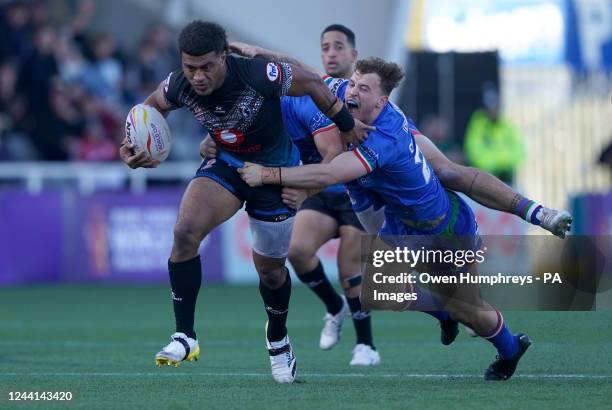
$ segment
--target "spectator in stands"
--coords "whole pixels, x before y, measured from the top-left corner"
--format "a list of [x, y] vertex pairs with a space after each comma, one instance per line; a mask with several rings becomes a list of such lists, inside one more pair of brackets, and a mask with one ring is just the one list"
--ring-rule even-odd
[[31, 14], [27, 2], [23, 1], [11, 1], [4, 5], [0, 14], [0, 49], [0, 59], [7, 60], [11, 59], [18, 62], [28, 54], [31, 50]]
[[45, 109], [40, 110], [36, 118], [36, 126], [33, 135], [34, 143], [38, 150], [42, 160], [59, 161], [63, 161], [71, 158], [71, 152], [80, 140], [84, 130], [85, 122], [79, 108], [69, 97], [64, 87], [60, 85], [55, 85], [49, 94]]
[[[116, 159], [115, 144], [122, 138], [123, 120], [129, 105], [142, 100], [151, 87], [178, 65], [176, 45], [168, 28], [162, 24], [153, 24], [145, 30], [137, 53], [123, 54], [116, 37], [108, 33], [91, 34], [89, 30], [95, 11], [95, 2], [91, 0], [0, 0], [0, 160], [88, 160], [103, 161]], [[173, 147], [171, 159], [198, 159], [197, 150], [193, 150], [204, 132], [190, 114], [169, 119], [177, 141]], [[127, 77], [124, 68], [129, 66], [130, 70]]]
[[524, 145], [520, 135], [510, 122], [502, 117], [500, 111], [500, 100], [498, 92], [495, 86], [487, 83], [483, 88], [483, 108], [476, 110], [471, 117], [467, 127], [464, 142], [465, 153], [469, 164], [476, 167], [492, 173], [503, 181], [509, 184], [513, 184], [516, 169], [524, 157]]
[[107, 33], [99, 33], [92, 38], [90, 42], [93, 60], [88, 64], [83, 73], [81, 80], [83, 87], [89, 92], [101, 98], [108, 104], [121, 104], [122, 90], [123, 67], [116, 55], [117, 51], [117, 46], [113, 37]]
[[38, 158], [36, 150], [28, 136], [29, 128], [26, 119], [26, 102], [24, 97], [16, 92], [16, 87], [18, 75], [17, 70], [14, 63], [6, 62], [0, 65], [0, 159], [15, 160], [33, 160]]

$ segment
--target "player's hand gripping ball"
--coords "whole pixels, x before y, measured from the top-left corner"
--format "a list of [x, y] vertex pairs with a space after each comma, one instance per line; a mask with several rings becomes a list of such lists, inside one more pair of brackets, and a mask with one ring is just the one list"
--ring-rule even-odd
[[165, 160], [170, 152], [171, 146], [171, 133], [167, 122], [163, 115], [153, 107], [142, 104], [138, 104], [131, 109], [127, 117], [125, 127], [125, 134], [128, 142], [134, 145], [134, 150], [136, 153], [143, 151], [148, 155], [151, 160], [160, 162]]

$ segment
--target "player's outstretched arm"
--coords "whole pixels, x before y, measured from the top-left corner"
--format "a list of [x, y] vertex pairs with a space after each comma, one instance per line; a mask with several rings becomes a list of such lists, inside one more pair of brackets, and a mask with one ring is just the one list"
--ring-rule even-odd
[[318, 70], [290, 56], [279, 52], [273, 51], [254, 45], [242, 42], [230, 42], [229, 47], [230, 51], [241, 56], [250, 58], [261, 57], [273, 61], [289, 63], [296, 66], [300, 66], [305, 70], [317, 73], [320, 77], [322, 74]]
[[449, 189], [464, 193], [474, 200], [489, 208], [505, 212], [512, 212], [512, 205], [518, 194], [511, 188], [500, 180], [493, 176], [476, 168], [459, 165], [453, 162], [444, 155], [430, 139], [423, 135], [415, 135], [415, 140], [421, 151], [444, 186]]
[[[415, 140], [421, 151], [444, 186], [449, 189], [463, 193], [482, 205], [492, 209], [514, 214], [534, 224], [538, 225], [563, 239], [571, 227], [572, 218], [569, 213], [546, 208], [527, 199], [496, 177], [484, 171], [471, 167], [462, 166], [451, 161], [426, 137], [422, 135], [415, 135]], [[541, 208], [541, 214], [537, 208]]]
[[324, 164], [313, 164], [288, 168], [282, 167], [269, 168], [257, 164], [245, 163], [245, 167], [238, 170], [243, 180], [250, 186], [258, 186], [266, 184], [271, 184], [280, 185], [297, 188], [320, 188], [340, 183], [348, 182], [366, 174], [367, 171], [359, 160], [351, 151], [345, 152], [333, 159], [330, 163]]

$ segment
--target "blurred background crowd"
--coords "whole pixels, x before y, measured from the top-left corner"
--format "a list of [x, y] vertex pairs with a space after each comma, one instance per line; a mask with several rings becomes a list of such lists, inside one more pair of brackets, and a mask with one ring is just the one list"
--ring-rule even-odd
[[109, 31], [88, 29], [96, 12], [96, 4], [93, 0], [73, 1], [56, 1], [51, 9], [46, 1], [32, 1], [18, 0], [0, 2], [0, 121], [0, 160], [108, 161], [117, 159], [117, 143], [122, 137], [124, 115], [130, 106], [142, 101], [170, 71], [178, 67], [179, 62], [173, 33], [162, 23], [150, 25], [140, 36], [135, 52], [126, 53], [120, 37]]

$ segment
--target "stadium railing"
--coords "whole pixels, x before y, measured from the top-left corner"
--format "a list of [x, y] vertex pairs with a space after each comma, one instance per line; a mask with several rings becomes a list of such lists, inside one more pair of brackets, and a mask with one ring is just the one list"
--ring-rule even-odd
[[40, 194], [46, 186], [58, 183], [62, 183], [75, 188], [81, 193], [88, 194], [101, 189], [123, 189], [127, 188], [134, 193], [141, 193], [146, 191], [148, 184], [152, 182], [175, 182], [179, 184], [187, 181], [193, 177], [197, 164], [191, 161], [186, 162], [167, 162], [154, 169], [139, 169], [133, 170], [121, 163], [81, 162], [0, 162], [0, 186], [10, 184], [23, 185], [31, 194]]

